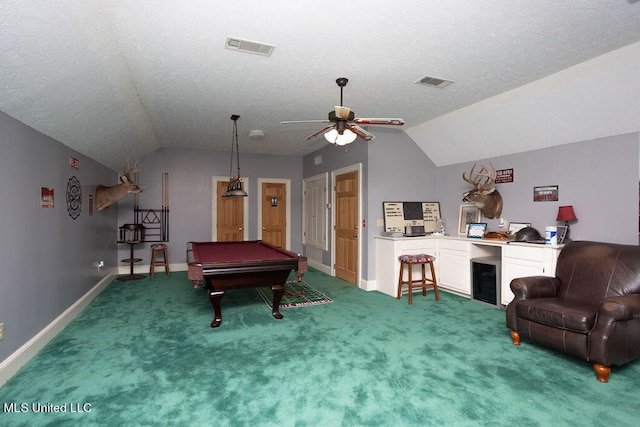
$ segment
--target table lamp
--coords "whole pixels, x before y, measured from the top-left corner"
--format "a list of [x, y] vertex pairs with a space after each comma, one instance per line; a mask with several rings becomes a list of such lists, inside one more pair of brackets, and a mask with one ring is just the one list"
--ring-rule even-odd
[[578, 221], [574, 211], [573, 206], [560, 206], [558, 212], [556, 221], [564, 221], [567, 228], [564, 241], [566, 242], [570, 241], [569, 236], [569, 230], [570, 232], [569, 223], [571, 221]]

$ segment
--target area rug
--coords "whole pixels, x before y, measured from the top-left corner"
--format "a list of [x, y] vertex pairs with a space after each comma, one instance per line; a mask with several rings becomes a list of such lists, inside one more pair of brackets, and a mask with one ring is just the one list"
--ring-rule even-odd
[[[333, 300], [303, 281], [288, 281], [285, 285], [285, 292], [280, 304], [280, 308], [286, 308], [324, 304], [333, 302]], [[270, 287], [258, 287], [256, 290], [268, 306], [273, 309], [273, 294]]]

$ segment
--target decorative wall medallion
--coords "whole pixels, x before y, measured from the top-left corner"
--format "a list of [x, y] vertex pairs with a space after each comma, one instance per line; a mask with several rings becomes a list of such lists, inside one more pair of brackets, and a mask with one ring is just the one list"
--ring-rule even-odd
[[81, 210], [82, 199], [81, 192], [81, 186], [79, 180], [74, 176], [69, 179], [66, 192], [66, 196], [67, 210], [70, 217], [75, 220], [80, 216]]

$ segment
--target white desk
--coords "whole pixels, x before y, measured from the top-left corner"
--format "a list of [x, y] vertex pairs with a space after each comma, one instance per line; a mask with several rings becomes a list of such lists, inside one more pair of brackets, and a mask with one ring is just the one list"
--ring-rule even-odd
[[514, 298], [509, 286], [512, 278], [537, 275], [554, 276], [557, 258], [563, 245], [546, 245], [510, 242], [449, 236], [405, 237], [396, 238], [380, 236], [376, 236], [376, 290], [396, 298], [399, 272], [398, 256], [406, 254], [428, 253], [436, 257], [435, 265], [438, 287], [465, 296], [471, 296], [471, 282], [470, 263], [472, 258], [485, 257], [495, 257], [501, 259], [501, 302], [505, 306]]

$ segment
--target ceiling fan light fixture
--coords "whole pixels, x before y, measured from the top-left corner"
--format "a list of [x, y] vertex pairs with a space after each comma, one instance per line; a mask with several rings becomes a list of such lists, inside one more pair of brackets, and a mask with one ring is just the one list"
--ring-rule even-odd
[[348, 129], [345, 129], [341, 135], [336, 128], [334, 128], [324, 134], [326, 140], [331, 143], [339, 146], [343, 146], [352, 143], [358, 137], [355, 133]]
[[328, 120], [312, 120], [282, 121], [281, 124], [304, 123], [318, 122], [325, 123], [334, 123], [328, 125], [308, 136], [307, 140], [314, 138], [322, 134], [329, 143], [343, 146], [351, 143], [359, 137], [366, 141], [371, 141], [375, 136], [363, 128], [359, 125], [386, 125], [401, 126], [405, 124], [404, 120], [400, 118], [356, 118], [354, 113], [350, 108], [343, 106], [343, 87], [349, 82], [347, 78], [342, 77], [335, 80], [340, 89], [340, 105], [328, 113]]

